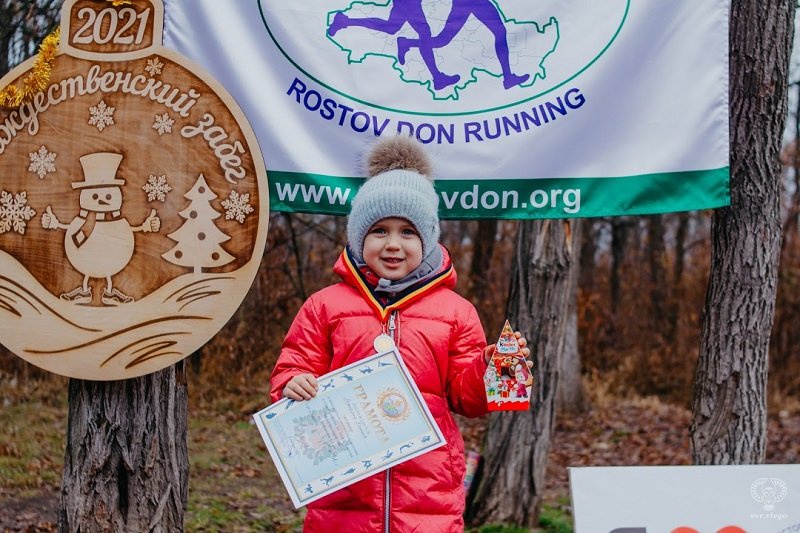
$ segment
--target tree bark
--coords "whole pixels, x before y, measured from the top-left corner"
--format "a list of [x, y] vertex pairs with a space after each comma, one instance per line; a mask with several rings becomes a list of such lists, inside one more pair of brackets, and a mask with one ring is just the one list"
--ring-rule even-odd
[[66, 452], [59, 513], [59, 530], [64, 532], [127, 531], [167, 532], [182, 531], [188, 495], [187, 392], [185, 365], [183, 361], [173, 366], [143, 377], [123, 381], [97, 382], [72, 379], [69, 385], [69, 411]]
[[715, 211], [712, 220], [712, 262], [701, 333], [700, 354], [696, 373], [691, 434], [693, 461], [698, 464], [743, 464], [764, 462], [766, 427], [766, 393], [769, 337], [774, 313], [781, 234], [779, 206], [779, 151], [787, 110], [787, 73], [793, 38], [795, 1], [765, 2], [758, 0], [738, 0], [731, 5], [730, 58], [731, 207]]
[[491, 416], [484, 443], [484, 461], [483, 472], [468, 504], [466, 519], [469, 524], [505, 523], [528, 527], [535, 526], [544, 486], [546, 463], [555, 416], [559, 361], [564, 342], [574, 249], [570, 221], [556, 220], [526, 221], [520, 223], [512, 272], [509, 302], [509, 315], [512, 325], [527, 337], [534, 362], [534, 384], [530, 409], [524, 412], [500, 413]]

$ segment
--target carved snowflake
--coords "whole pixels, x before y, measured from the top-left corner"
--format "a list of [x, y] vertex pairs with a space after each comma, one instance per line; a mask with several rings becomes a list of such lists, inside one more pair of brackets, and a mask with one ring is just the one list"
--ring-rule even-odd
[[172, 125], [176, 122], [166, 113], [160, 115], [155, 115], [155, 121], [152, 127], [158, 131], [159, 137], [165, 133], [172, 133]]
[[30, 163], [28, 170], [37, 174], [39, 179], [43, 179], [47, 173], [51, 173], [56, 171], [54, 161], [57, 156], [57, 154], [49, 152], [45, 146], [41, 146], [41, 148], [36, 152], [29, 153]]
[[4, 190], [0, 192], [0, 235], [12, 230], [20, 234], [24, 235], [27, 221], [31, 220], [36, 213], [34, 209], [27, 205], [27, 193], [24, 191], [18, 194], [13, 194]]
[[167, 179], [165, 175], [158, 176], [150, 175], [148, 179], [148, 183], [141, 188], [148, 194], [148, 201], [158, 200], [165, 203], [167, 193], [168, 193], [173, 189], [167, 183]]
[[102, 132], [105, 127], [114, 124], [113, 115], [116, 107], [110, 107], [105, 104], [104, 100], [102, 100], [95, 106], [90, 106], [89, 111], [91, 115], [88, 124], [96, 126], [98, 130]]
[[240, 195], [235, 191], [231, 191], [228, 199], [223, 200], [221, 204], [226, 210], [226, 220], [236, 219], [238, 222], [243, 224], [247, 215], [255, 210], [249, 203], [249, 193]]
[[144, 70], [152, 77], [156, 76], [161, 74], [164, 64], [156, 57], [155, 58], [147, 60], [147, 64]]

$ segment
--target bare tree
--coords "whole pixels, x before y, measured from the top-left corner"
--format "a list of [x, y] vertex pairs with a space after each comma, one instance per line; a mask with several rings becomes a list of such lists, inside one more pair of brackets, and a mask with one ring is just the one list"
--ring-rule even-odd
[[611, 220], [612, 235], [611, 246], [611, 255], [610, 292], [610, 305], [612, 318], [616, 324], [620, 307], [622, 291], [621, 290], [622, 285], [621, 280], [625, 253], [628, 248], [628, 243], [630, 234], [636, 223], [629, 217], [616, 217]]
[[766, 436], [766, 393], [769, 339], [774, 313], [781, 234], [779, 203], [779, 149], [787, 112], [787, 78], [796, 3], [792, 1], [741, 0], [732, 3], [730, 17], [730, 64], [731, 206], [715, 211], [712, 222], [712, 264], [703, 318], [699, 359], [696, 374], [691, 435], [694, 462], [700, 464], [742, 464], [764, 462]]
[[476, 489], [470, 495], [466, 516], [467, 522], [475, 525], [487, 523], [508, 523], [533, 527], [536, 523], [544, 487], [546, 462], [555, 416], [559, 361], [564, 341], [572, 275], [571, 266], [574, 259], [574, 246], [571, 221], [546, 220], [521, 222], [519, 226], [509, 299], [509, 316], [512, 324], [528, 338], [534, 362], [536, 381], [530, 411], [491, 415], [484, 445], [484, 468]]
[[668, 283], [667, 274], [667, 259], [664, 238], [664, 217], [660, 215], [652, 215], [646, 218], [647, 224], [647, 249], [650, 277], [650, 319], [653, 333], [664, 337], [669, 328], [668, 317], [667, 287]]
[[581, 276], [582, 252], [586, 249], [583, 234], [591, 226], [586, 219], [576, 219], [573, 224], [574, 255], [570, 266], [571, 270], [571, 287], [569, 297], [567, 323], [562, 357], [558, 378], [557, 410], [561, 413], [576, 413], [584, 411], [587, 407], [582, 378], [582, 368], [578, 337], [578, 284]]
[[486, 275], [490, 267], [491, 261], [495, 246], [498, 224], [497, 219], [482, 219], [478, 221], [475, 235], [472, 261], [470, 265], [469, 278], [470, 287], [469, 294], [469, 298], [480, 307], [480, 305], [484, 300], [489, 289], [489, 281]]
[[33, 55], [38, 45], [45, 36], [54, 29], [58, 22], [61, 5], [64, 0], [0, 0], [0, 74], [5, 74], [12, 66]]
[[672, 301], [669, 307], [668, 320], [668, 329], [666, 337], [671, 344], [675, 345], [678, 338], [678, 331], [680, 304], [684, 297], [684, 276], [686, 256], [687, 250], [686, 241], [689, 228], [690, 213], [682, 212], [677, 215], [678, 222], [674, 242], [674, 259], [672, 275], [673, 279], [673, 293]]

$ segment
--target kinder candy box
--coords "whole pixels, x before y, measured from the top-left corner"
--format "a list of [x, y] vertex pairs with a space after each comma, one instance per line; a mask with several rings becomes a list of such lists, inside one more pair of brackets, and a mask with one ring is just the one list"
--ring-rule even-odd
[[528, 368], [526, 359], [510, 325], [507, 319], [506, 321], [484, 376], [488, 407], [489, 411], [507, 411], [528, 410], [530, 403], [530, 398], [533, 382], [532, 371]]

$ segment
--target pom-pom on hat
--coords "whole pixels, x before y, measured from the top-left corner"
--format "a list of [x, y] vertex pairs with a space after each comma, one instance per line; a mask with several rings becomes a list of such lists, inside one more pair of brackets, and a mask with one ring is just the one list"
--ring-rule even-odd
[[366, 161], [369, 178], [361, 187], [353, 199], [347, 227], [347, 236], [351, 250], [358, 259], [363, 259], [363, 244], [370, 228], [381, 219], [393, 217], [406, 219], [415, 227], [421, 239], [423, 259], [434, 249], [438, 242], [440, 233], [438, 214], [439, 199], [433, 187], [430, 163], [420, 144], [411, 138], [397, 136], [379, 140], [370, 151]]

